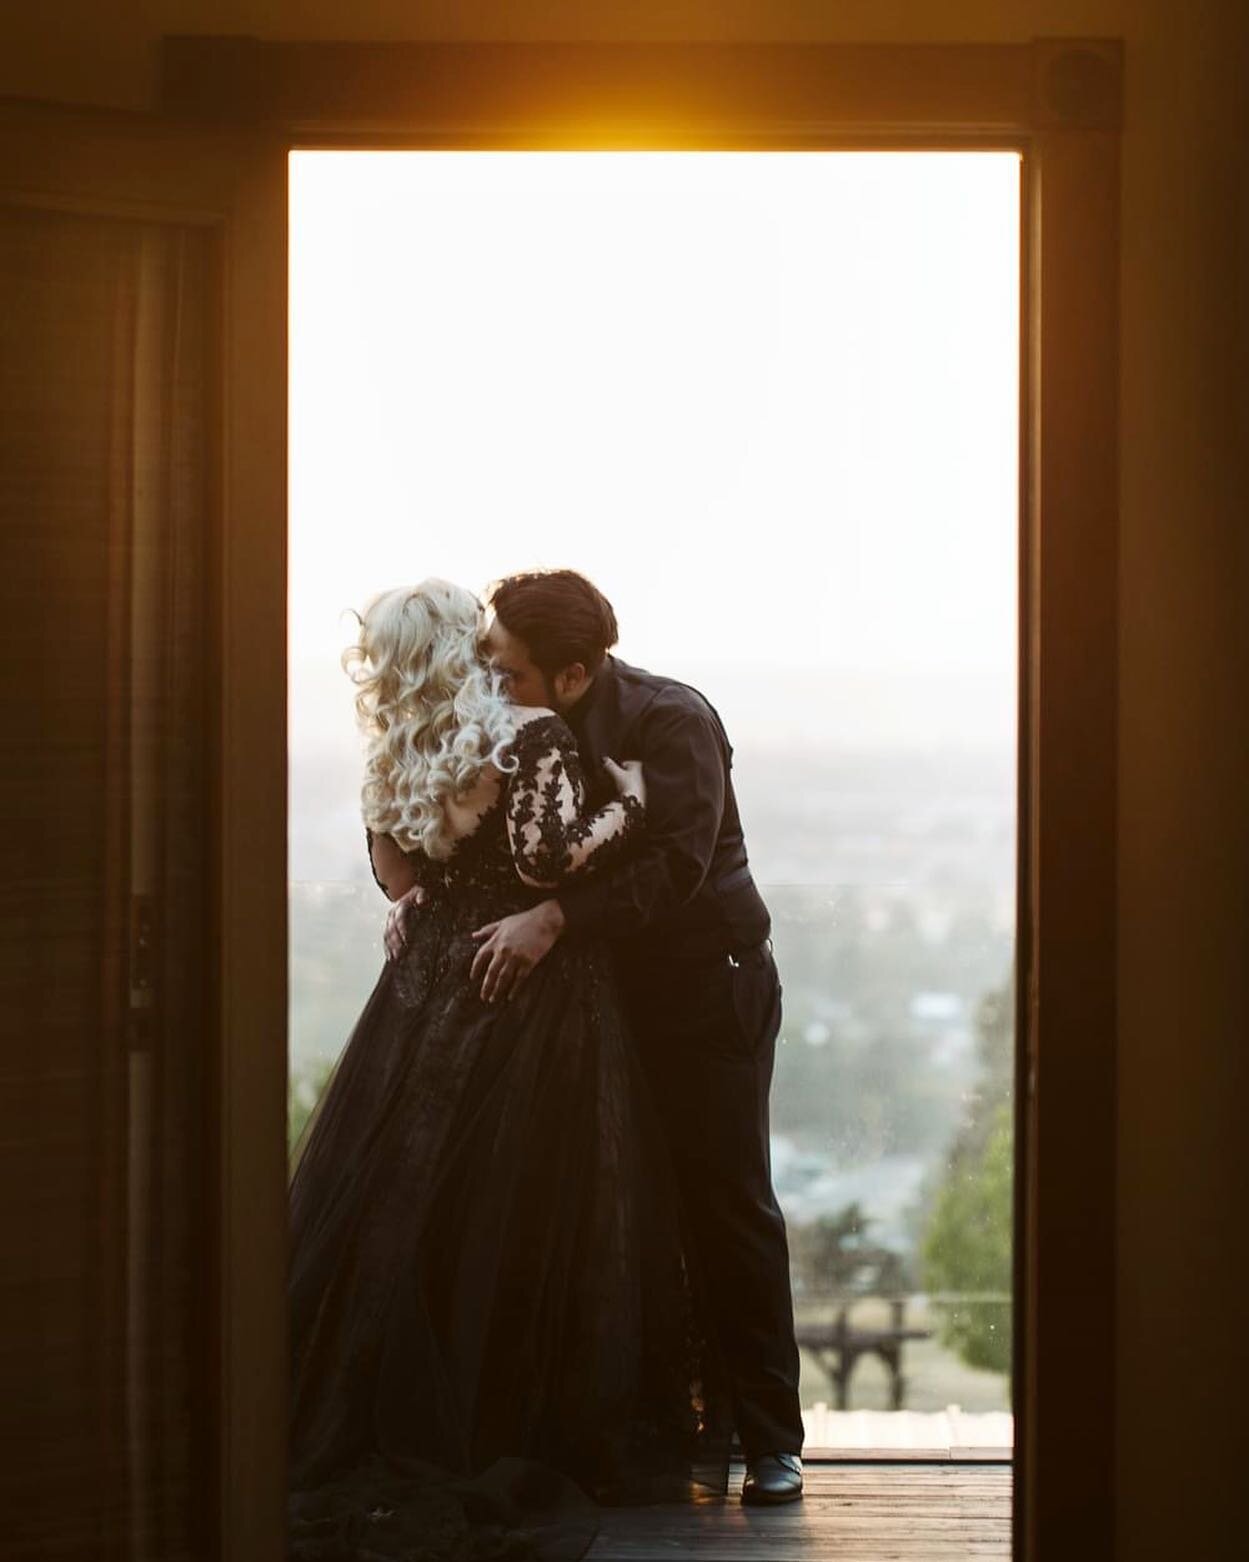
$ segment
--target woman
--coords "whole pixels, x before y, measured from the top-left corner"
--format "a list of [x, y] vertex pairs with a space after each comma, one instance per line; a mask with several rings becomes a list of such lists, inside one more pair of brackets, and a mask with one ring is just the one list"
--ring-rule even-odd
[[[590, 813], [572, 733], [555, 713], [513, 708], [479, 651], [479, 605], [469, 592], [433, 579], [374, 600], [346, 662], [358, 686], [357, 710], [368, 739], [363, 817], [376, 879], [392, 901], [418, 883], [420, 903], [401, 954], [387, 962], [294, 1154], [290, 1215], [292, 1541], [297, 1556], [404, 1555], [419, 1531], [428, 1556], [466, 1556], [464, 1526], [478, 1518], [515, 1522], [529, 1499], [547, 1506], [541, 1554], [579, 1556], [592, 1537], [583, 1492], [603, 1502], [672, 1497], [696, 1482], [725, 1490], [728, 1414], [711, 1344], [700, 1336], [689, 1296], [668, 1164], [626, 1031], [607, 953], [594, 942], [562, 942], [509, 1001], [485, 1003], [469, 977], [477, 928], [530, 904], [570, 875], [594, 872], [628, 848], [645, 823], [640, 768], [610, 766], [619, 798]], [[444, 1533], [445, 1551], [431, 1548], [430, 1530]]]

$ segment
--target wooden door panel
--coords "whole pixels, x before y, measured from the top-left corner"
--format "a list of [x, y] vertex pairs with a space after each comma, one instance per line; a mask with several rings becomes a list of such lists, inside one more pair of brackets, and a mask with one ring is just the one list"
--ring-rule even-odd
[[[239, 608], [284, 601], [284, 156], [245, 141], [151, 121], [6, 107], [0, 113], [0, 265], [6, 300], [0, 328], [0, 598], [4, 611], [6, 916], [0, 949], [6, 1034], [0, 1080], [6, 1262], [0, 1296], [5, 1442], [25, 1455], [4, 1461], [6, 1539], [17, 1555], [186, 1558], [236, 1554], [234, 1525], [279, 1555], [285, 1394], [281, 1261], [258, 1267], [241, 1256], [285, 1246], [284, 626], [280, 610], [252, 623]], [[241, 1092], [254, 1140], [232, 1143]]]

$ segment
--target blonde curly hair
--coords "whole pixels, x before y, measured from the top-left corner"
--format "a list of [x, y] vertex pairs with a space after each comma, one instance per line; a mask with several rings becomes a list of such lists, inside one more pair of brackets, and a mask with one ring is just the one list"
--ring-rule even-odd
[[365, 824], [376, 833], [389, 833], [404, 851], [420, 849], [432, 858], [446, 860], [456, 845], [446, 815], [446, 802], [469, 791], [486, 767], [515, 768], [502, 751], [517, 732], [515, 708], [504, 694], [500, 677], [486, 662], [480, 650], [481, 606], [471, 591], [432, 577], [415, 586], [389, 590], [370, 600], [361, 619], [358, 640], [343, 653], [342, 663], [357, 688], [356, 713], [367, 740], [362, 809]]

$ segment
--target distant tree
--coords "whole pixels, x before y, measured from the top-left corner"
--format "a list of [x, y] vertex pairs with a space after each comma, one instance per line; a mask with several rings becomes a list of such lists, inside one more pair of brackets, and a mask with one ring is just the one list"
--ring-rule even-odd
[[984, 1148], [996, 1126], [998, 1107], [1013, 1100], [1015, 1058], [1014, 1039], [1014, 984], [1012, 975], [1001, 988], [985, 993], [978, 1006], [975, 1020], [978, 1060], [981, 1072], [977, 1091], [970, 1104], [969, 1114], [957, 1144], [960, 1149]]
[[[980, 1077], [946, 1161], [944, 1175], [927, 1202], [920, 1251], [925, 1287], [938, 1293], [1010, 1293], [1012, 1272], [1014, 1138], [1013, 1125], [1013, 982], [985, 995], [977, 1009], [976, 1025]], [[940, 1338], [969, 1365], [1000, 1372], [1009, 1371], [1011, 1358], [1010, 1304], [970, 1300], [965, 1303], [952, 1302], [944, 1305]]]
[[[1010, 1293], [1011, 1283], [1012, 1193], [1014, 1136], [1010, 1105], [998, 1106], [982, 1150], [953, 1168], [941, 1187], [925, 1235], [922, 1250], [926, 1286], [931, 1290], [958, 1293]], [[969, 1298], [966, 1302], [946, 1302], [941, 1309], [940, 1339], [969, 1365], [997, 1372], [1009, 1372], [1011, 1360], [1010, 1304]]]
[[334, 1066], [333, 1059], [316, 1058], [290, 1074], [288, 1093], [288, 1153], [293, 1148], [305, 1126], [311, 1112], [326, 1086]]

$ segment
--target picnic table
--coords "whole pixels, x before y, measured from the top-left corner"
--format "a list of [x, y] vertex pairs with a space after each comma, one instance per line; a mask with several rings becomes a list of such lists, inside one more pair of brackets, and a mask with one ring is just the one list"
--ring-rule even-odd
[[932, 1329], [905, 1325], [905, 1297], [889, 1298], [890, 1323], [880, 1327], [863, 1327], [851, 1324], [849, 1317], [852, 1300], [842, 1300], [832, 1321], [799, 1322], [796, 1327], [797, 1343], [814, 1357], [832, 1385], [836, 1409], [848, 1409], [850, 1379], [860, 1356], [874, 1354], [882, 1360], [890, 1373], [892, 1410], [901, 1410], [904, 1404], [905, 1382], [902, 1371], [902, 1348], [907, 1341], [931, 1338]]

